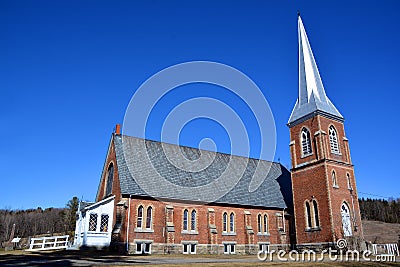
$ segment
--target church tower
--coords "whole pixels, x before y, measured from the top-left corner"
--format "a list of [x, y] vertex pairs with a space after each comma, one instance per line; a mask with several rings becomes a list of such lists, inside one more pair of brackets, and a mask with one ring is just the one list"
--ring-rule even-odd
[[341, 238], [352, 236], [362, 236], [362, 228], [354, 170], [351, 160], [348, 140], [345, 134], [343, 117], [326, 95], [325, 91], [300, 15], [298, 19], [299, 65], [299, 93], [298, 98], [289, 120], [288, 125], [290, 129], [290, 148], [292, 163], [292, 183], [296, 230], [296, 238], [298, 246], [306, 246], [311, 243], [318, 243], [324, 246], [331, 245]]

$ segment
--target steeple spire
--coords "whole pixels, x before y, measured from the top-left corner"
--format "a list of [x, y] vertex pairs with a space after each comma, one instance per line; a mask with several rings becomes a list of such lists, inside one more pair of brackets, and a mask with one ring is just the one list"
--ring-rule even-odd
[[343, 120], [343, 117], [326, 95], [324, 87], [310, 46], [304, 26], [299, 13], [298, 14], [298, 31], [299, 53], [299, 95], [296, 103], [289, 120], [288, 124], [291, 125], [302, 118], [312, 114], [319, 113], [339, 120]]

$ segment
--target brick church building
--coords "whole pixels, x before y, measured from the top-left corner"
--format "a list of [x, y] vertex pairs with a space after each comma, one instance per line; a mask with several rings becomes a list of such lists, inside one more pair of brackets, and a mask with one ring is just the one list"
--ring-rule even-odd
[[[349, 143], [345, 134], [343, 117], [326, 95], [300, 15], [298, 21], [299, 53], [299, 95], [287, 125], [290, 131], [290, 149], [292, 164], [290, 171], [279, 163], [247, 158], [158, 142], [122, 135], [119, 124], [111, 137], [95, 203], [81, 203], [78, 216], [74, 242], [76, 246], [106, 246], [135, 254], [158, 253], [209, 254], [254, 254], [261, 250], [334, 246], [338, 239], [349, 237], [363, 237], [354, 170], [350, 155]], [[232, 167], [226, 175], [240, 178], [230, 191], [210, 204], [171, 197], [166, 193], [157, 199], [145, 192], [138, 184], [135, 176], [140, 175], [152, 182], [152, 174], [143, 162], [143, 156], [137, 148], [143, 142], [154, 168], [171, 182], [188, 186], [210, 183], [225, 171], [230, 161], [234, 164], [245, 164], [245, 171], [241, 172]], [[189, 160], [200, 160], [214, 153], [214, 160], [208, 167], [198, 172], [190, 172], [174, 167], [162, 152], [164, 148], [181, 153]], [[249, 192], [249, 187], [256, 165], [265, 173], [261, 183], [256, 190]]]

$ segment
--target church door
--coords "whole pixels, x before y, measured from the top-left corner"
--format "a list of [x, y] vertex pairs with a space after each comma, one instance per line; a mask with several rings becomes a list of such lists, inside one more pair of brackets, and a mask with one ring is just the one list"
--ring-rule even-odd
[[352, 236], [352, 230], [350, 216], [350, 212], [348, 207], [344, 202], [341, 207], [341, 212], [343, 228], [344, 236]]

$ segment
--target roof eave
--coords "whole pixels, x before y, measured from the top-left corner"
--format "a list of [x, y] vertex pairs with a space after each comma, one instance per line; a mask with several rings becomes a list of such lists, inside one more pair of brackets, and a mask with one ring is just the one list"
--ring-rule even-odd
[[343, 116], [339, 116], [320, 110], [315, 110], [313, 112], [294, 119], [291, 117], [287, 124], [288, 127], [290, 128], [303, 122], [317, 115], [320, 115], [329, 119], [335, 120], [340, 122], [344, 122], [344, 118]]

